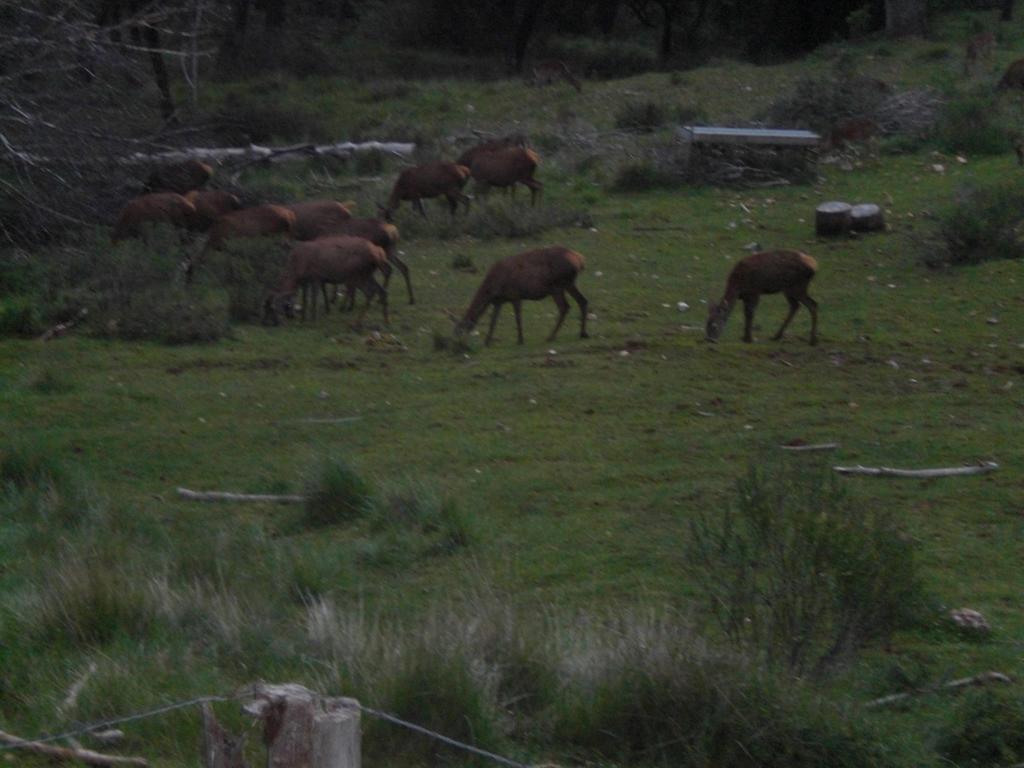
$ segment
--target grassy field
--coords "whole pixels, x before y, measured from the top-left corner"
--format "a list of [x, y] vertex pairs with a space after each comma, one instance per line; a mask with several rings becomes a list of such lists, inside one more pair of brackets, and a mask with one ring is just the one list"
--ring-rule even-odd
[[[909, 755], [904, 764], [940, 764], [933, 746], [960, 700], [932, 695], [898, 710], [864, 714], [862, 702], [900, 689], [991, 670], [1021, 674], [1020, 564], [1024, 543], [1019, 425], [1024, 407], [1024, 322], [1021, 262], [1001, 261], [937, 272], [921, 266], [936, 219], [961, 184], [1000, 180], [1020, 173], [1011, 154], [959, 160], [924, 150], [914, 155], [866, 157], [851, 170], [822, 164], [817, 184], [757, 190], [696, 189], [613, 195], [601, 164], [584, 173], [558, 157], [540, 169], [548, 208], [586, 212], [585, 222], [527, 238], [481, 239], [414, 221], [407, 209], [398, 220], [419, 303], [408, 307], [399, 280], [387, 329], [374, 308], [359, 332], [339, 314], [276, 328], [242, 325], [219, 344], [172, 347], [71, 335], [54, 342], [0, 340], [0, 427], [6, 451], [41, 450], [71, 468], [91, 491], [68, 520], [32, 520], [9, 489], [0, 523], [0, 708], [6, 729], [25, 735], [263, 679], [300, 681], [374, 702], [387, 697], [354, 671], [356, 651], [323, 644], [313, 618], [328, 610], [372, 624], [422, 627], [447, 609], [472, 624], [476, 607], [502, 605], [527, 621], [660, 612], [679, 617], [713, 645], [723, 642], [704, 614], [684, 557], [693, 516], [730, 507], [749, 464], [774, 462], [780, 443], [839, 441], [833, 463], [927, 467], [995, 459], [1002, 469], [982, 477], [929, 480], [844, 479], [843, 484], [861, 508], [893, 511], [916, 548], [927, 592], [937, 606], [982, 610], [994, 629], [985, 641], [961, 637], [934, 618], [862, 653], [811, 686], [813, 695], [832, 698]], [[274, 97], [312, 107], [339, 138], [361, 126], [422, 125], [435, 137], [477, 126], [553, 133], [581, 125], [607, 132], [614, 105], [635, 98], [678, 101], [722, 122], [756, 113], [796, 80], [844, 53], [835, 49], [795, 64], [761, 69], [725, 62], [681, 75], [658, 74], [588, 86], [583, 94], [527, 89], [520, 82], [414, 84], [393, 98], [370, 99], [371, 86], [339, 81], [278, 82]], [[552, 301], [524, 306], [526, 345], [516, 346], [512, 312], [506, 308], [490, 349], [475, 335], [467, 352], [434, 349], [434, 334], [448, 335], [490, 263], [505, 255], [552, 242], [578, 249], [588, 261], [578, 286], [590, 301], [590, 340], [580, 340], [575, 305], [555, 342], [544, 342], [556, 315]], [[177, 499], [175, 486], [255, 492], [298, 492], [323, 456], [345, 457], [381, 494], [449, 501], [457, 510], [458, 543], [447, 547], [430, 528], [383, 529], [369, 518], [323, 527], [305, 525], [296, 507], [199, 505]], [[821, 305], [820, 345], [808, 346], [809, 319], [801, 309], [783, 342], [768, 341], [785, 312], [780, 297], [762, 300], [753, 345], [741, 344], [742, 314], [738, 310], [718, 345], [703, 343], [704, 302], [720, 297], [729, 268], [752, 243], [807, 250], [821, 265], [810, 292]], [[864, 71], [902, 85], [951, 81], [961, 61], [931, 52], [944, 43], [873, 43], [858, 49]], [[829, 241], [813, 237], [814, 206], [827, 199], [882, 203], [891, 226], [886, 233]], [[196, 742], [195, 719], [180, 715], [132, 728], [128, 745], [170, 766], [190, 761]], [[513, 732], [492, 742], [525, 759], [574, 759], [557, 741]], [[243, 183], [310, 196], [326, 194], [308, 168], [244, 178]], [[55, 708], [90, 660], [100, 668], [70, 714]], [[961, 17], [939, 28], [939, 39], [957, 40], [969, 23]], [[354, 193], [364, 214], [387, 183]], [[476, 271], [452, 268], [455, 257], [470, 257]], [[795, 457], [815, 473], [821, 460]], [[1005, 42], [999, 61], [1016, 55]]]

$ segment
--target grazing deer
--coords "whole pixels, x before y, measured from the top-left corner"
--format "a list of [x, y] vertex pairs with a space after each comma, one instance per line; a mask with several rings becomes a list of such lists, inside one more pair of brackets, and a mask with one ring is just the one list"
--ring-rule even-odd
[[1020, 90], [1024, 89], [1024, 58], [1014, 61], [1008, 66], [996, 87], [997, 91], [1012, 89]]
[[480, 154], [474, 159], [471, 171], [472, 176], [481, 188], [486, 189], [492, 186], [502, 188], [510, 187], [514, 199], [516, 183], [520, 183], [529, 188], [531, 192], [531, 205], [535, 204], [537, 197], [543, 189], [543, 184], [532, 177], [539, 162], [539, 156], [533, 150], [513, 147], [493, 152]]
[[216, 221], [222, 215], [241, 209], [241, 204], [238, 198], [234, 195], [225, 191], [217, 190], [193, 190], [183, 196], [195, 206], [198, 216], [195, 228], [199, 231], [207, 231]]
[[568, 66], [562, 60], [543, 60], [533, 66], [534, 85], [539, 87], [553, 84], [559, 80], [565, 80], [580, 93], [583, 89], [580, 82], [572, 73]]
[[[317, 287], [326, 282], [345, 285], [351, 288], [363, 290], [367, 297], [367, 302], [355, 325], [360, 325], [374, 297], [379, 297], [385, 323], [389, 323], [386, 291], [374, 278], [374, 271], [387, 269], [387, 257], [382, 249], [366, 240], [358, 237], [339, 236], [326, 238], [297, 244], [289, 255], [287, 265], [277, 288], [267, 298], [264, 305], [264, 321], [271, 320], [275, 325], [279, 323], [278, 309], [293, 297], [299, 287], [308, 284], [312, 285], [315, 297]], [[316, 315], [316, 301], [312, 305], [312, 317]], [[303, 306], [303, 320], [306, 314]]]
[[524, 136], [520, 134], [513, 134], [502, 138], [486, 140], [468, 149], [462, 153], [457, 160], [457, 164], [471, 168], [474, 160], [478, 155], [489, 153], [513, 147], [526, 148], [526, 140]]
[[880, 126], [873, 120], [866, 117], [847, 117], [836, 122], [830, 131], [825, 145], [826, 149], [838, 149], [854, 143], [865, 143], [880, 133]]
[[392, 222], [394, 213], [402, 201], [407, 200], [426, 218], [426, 213], [421, 199], [443, 196], [448, 200], [450, 211], [454, 217], [459, 201], [463, 202], [468, 213], [469, 199], [462, 191], [470, 175], [470, 168], [454, 163], [443, 161], [437, 161], [404, 170], [397, 178], [387, 204], [378, 206], [385, 221]]
[[264, 205], [231, 212], [218, 218], [210, 229], [206, 243], [200, 255], [189, 262], [186, 269], [186, 281], [191, 282], [197, 262], [205, 260], [210, 251], [223, 250], [227, 242], [233, 239], [262, 237], [278, 235], [290, 237], [295, 220], [295, 214], [287, 208], [274, 205]]
[[584, 257], [577, 252], [561, 246], [551, 246], [522, 253], [501, 259], [491, 267], [461, 320], [455, 326], [456, 335], [461, 335], [470, 332], [490, 305], [494, 307], [485, 344], [489, 345], [493, 337], [499, 312], [504, 303], [512, 303], [515, 315], [519, 344], [524, 344], [521, 314], [522, 300], [538, 300], [548, 296], [553, 298], [559, 310], [558, 320], [547, 341], [553, 341], [570, 308], [564, 293], [569, 293], [579, 305], [581, 313], [581, 338], [586, 338], [587, 300], [575, 286], [575, 281], [584, 267]]
[[114, 244], [126, 238], [140, 238], [143, 234], [143, 230], [146, 225], [167, 224], [180, 229], [195, 229], [198, 218], [198, 214], [193, 203], [177, 193], [166, 192], [146, 194], [132, 200], [122, 209], [112, 232], [111, 239]]
[[284, 206], [295, 214], [295, 221], [293, 227], [293, 235], [296, 240], [305, 241], [312, 240], [331, 234], [336, 234], [335, 228], [352, 218], [350, 209], [355, 206], [353, 201], [342, 203], [332, 200], [314, 200], [291, 204]]
[[745, 323], [743, 342], [752, 342], [752, 322], [758, 302], [762, 294], [784, 293], [789, 305], [789, 313], [773, 339], [779, 340], [801, 304], [808, 308], [812, 321], [810, 344], [817, 344], [817, 304], [807, 293], [808, 285], [816, 274], [817, 264], [815, 259], [802, 252], [785, 250], [754, 253], [740, 260], [728, 275], [725, 293], [721, 301], [710, 306], [706, 327], [706, 339], [713, 342], [718, 339], [737, 300], [742, 300], [744, 305]]
[[965, 48], [964, 73], [969, 76], [979, 63], [986, 61], [990, 61], [996, 45], [996, 36], [994, 32], [988, 31], [976, 35], [969, 39]]

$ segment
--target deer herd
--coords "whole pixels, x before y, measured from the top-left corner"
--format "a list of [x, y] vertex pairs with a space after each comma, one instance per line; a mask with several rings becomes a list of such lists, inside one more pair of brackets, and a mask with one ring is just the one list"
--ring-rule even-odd
[[[226, 191], [202, 189], [214, 172], [207, 164], [192, 159], [154, 172], [145, 183], [144, 194], [125, 205], [112, 230], [112, 242], [143, 236], [146, 225], [165, 224], [188, 231], [208, 233], [204, 248], [185, 266], [189, 280], [211, 251], [222, 250], [231, 239], [282, 236], [296, 241], [285, 261], [278, 285], [265, 299], [264, 320], [278, 324], [281, 312], [290, 312], [296, 294], [301, 288], [303, 318], [308, 305], [314, 317], [320, 293], [327, 311], [330, 301], [327, 286], [345, 286], [349, 308], [360, 290], [367, 298], [357, 326], [376, 297], [388, 323], [387, 285], [394, 267], [404, 277], [410, 305], [416, 303], [409, 271], [398, 250], [398, 231], [392, 220], [403, 201], [426, 218], [423, 199], [444, 198], [453, 217], [461, 204], [468, 212], [471, 198], [463, 191], [471, 178], [482, 195], [492, 187], [512, 191], [520, 184], [529, 189], [534, 206], [544, 187], [534, 176], [541, 159], [520, 134], [480, 142], [461, 154], [455, 162], [435, 161], [408, 168], [398, 175], [386, 203], [378, 204], [380, 219], [357, 219], [351, 214], [353, 203], [324, 200], [243, 207], [236, 196]], [[471, 331], [488, 308], [493, 308], [485, 343], [491, 343], [501, 306], [512, 303], [520, 345], [523, 341], [521, 302], [553, 297], [559, 315], [548, 340], [555, 338], [570, 309], [566, 294], [580, 307], [580, 338], [587, 338], [587, 300], [575, 285], [586, 261], [580, 252], [561, 246], [548, 246], [509, 256], [491, 266], [454, 331], [457, 335]], [[790, 309], [774, 338], [780, 340], [801, 304], [811, 315], [810, 345], [817, 342], [818, 305], [807, 293], [818, 268], [811, 255], [790, 249], [756, 252], [740, 260], [729, 273], [721, 301], [710, 303], [704, 338], [717, 341], [736, 302], [743, 301], [745, 322], [742, 340], [752, 342], [753, 317], [761, 295], [783, 293]], [[879, 127], [867, 118], [850, 118], [835, 125], [824, 146], [833, 147], [870, 138]], [[973, 36], [965, 45], [964, 69], [968, 76], [991, 57], [997, 40], [992, 32]], [[533, 68], [534, 84], [544, 86], [562, 78], [579, 91], [583, 88], [562, 61], [542, 61]], [[1024, 90], [1024, 58], [1009, 65], [996, 88]], [[1024, 145], [1016, 144], [1019, 160], [1024, 165]]]

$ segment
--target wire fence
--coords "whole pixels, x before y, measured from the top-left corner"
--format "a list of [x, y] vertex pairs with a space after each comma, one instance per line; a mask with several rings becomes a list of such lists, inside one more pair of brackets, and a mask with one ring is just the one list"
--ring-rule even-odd
[[[119, 717], [105, 719], [58, 733], [50, 734], [0, 745], [0, 752], [29, 747], [34, 744], [45, 744], [72, 738], [107, 729], [115, 726], [149, 718], [207, 703], [228, 702], [252, 697], [250, 691], [229, 696], [209, 695], [181, 701]], [[532, 768], [529, 764], [520, 762], [452, 738], [378, 709], [366, 706], [357, 702], [360, 711], [365, 714], [400, 726], [454, 747], [488, 759], [511, 768]]]

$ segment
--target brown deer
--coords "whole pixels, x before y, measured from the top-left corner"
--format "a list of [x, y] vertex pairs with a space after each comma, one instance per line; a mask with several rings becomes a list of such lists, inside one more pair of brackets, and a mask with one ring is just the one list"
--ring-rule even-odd
[[996, 91], [1010, 90], [1008, 89], [1024, 90], [1024, 58], [1014, 61], [1008, 66], [996, 87]]
[[[340, 236], [326, 238], [297, 244], [289, 255], [285, 271], [276, 290], [269, 295], [264, 304], [264, 321], [271, 320], [275, 325], [279, 323], [278, 309], [283, 307], [294, 295], [300, 286], [310, 283], [315, 297], [317, 287], [324, 282], [343, 284], [350, 288], [363, 290], [368, 299], [356, 323], [360, 325], [374, 297], [379, 297], [385, 323], [389, 323], [386, 291], [374, 278], [374, 271], [387, 269], [387, 258], [384, 250], [362, 238]], [[312, 317], [316, 315], [316, 301], [312, 305]], [[302, 314], [305, 319], [305, 305]]]
[[183, 196], [176, 193], [165, 192], [146, 194], [131, 200], [121, 211], [112, 232], [111, 241], [116, 243], [127, 238], [140, 238], [145, 227], [160, 224], [167, 224], [180, 229], [194, 229], [198, 220], [198, 214], [195, 206]]
[[537, 197], [543, 189], [543, 184], [532, 177], [540, 159], [536, 152], [530, 149], [513, 147], [493, 152], [480, 154], [474, 159], [471, 171], [472, 177], [483, 190], [493, 186], [501, 188], [510, 187], [514, 199], [516, 183], [521, 183], [531, 190], [531, 205], [535, 204]]
[[737, 300], [743, 301], [745, 318], [744, 342], [752, 342], [752, 321], [761, 294], [783, 293], [789, 304], [789, 313], [773, 339], [779, 340], [801, 304], [808, 308], [812, 321], [810, 344], [817, 344], [817, 304], [807, 293], [808, 285], [816, 274], [817, 262], [813, 257], [798, 251], [781, 250], [754, 253], [740, 260], [728, 275], [725, 293], [721, 301], [710, 306], [706, 327], [706, 339], [713, 342], [718, 339]]
[[513, 147], [526, 148], [526, 140], [524, 136], [520, 134], [513, 134], [501, 138], [486, 140], [468, 149], [462, 153], [457, 160], [457, 164], [471, 168], [474, 160], [478, 155], [489, 153]]
[[[408, 267], [398, 254], [399, 231], [394, 225], [375, 219], [350, 219], [334, 228], [332, 235], [344, 235], [360, 237], [373, 243], [385, 251], [389, 264], [395, 265], [403, 277], [407, 287], [409, 305], [415, 304], [415, 300]], [[384, 287], [387, 288], [391, 277], [391, 271], [390, 267], [384, 271]], [[354, 296], [350, 291], [349, 301], [350, 305]]]
[[143, 190], [151, 193], [162, 192], [171, 192], [183, 194], [203, 187], [213, 174], [213, 169], [210, 165], [193, 159], [163, 166], [154, 170], [147, 179]]
[[193, 190], [183, 196], [194, 205], [198, 214], [195, 229], [199, 231], [207, 231], [220, 216], [241, 209], [241, 203], [235, 195], [221, 190]]
[[865, 117], [848, 117], [838, 120], [832, 127], [825, 145], [825, 149], [839, 149], [854, 143], [865, 143], [880, 133], [880, 126], [872, 119]]
[[584, 267], [584, 258], [580, 253], [561, 246], [552, 246], [521, 253], [501, 259], [491, 267], [461, 320], [455, 326], [456, 335], [461, 335], [470, 332], [490, 305], [494, 307], [485, 344], [489, 345], [493, 337], [499, 312], [504, 303], [512, 303], [515, 315], [519, 344], [524, 344], [521, 314], [522, 300], [539, 300], [551, 295], [559, 309], [558, 320], [547, 341], [554, 339], [569, 310], [569, 304], [564, 293], [569, 293], [578, 304], [581, 312], [581, 338], [588, 338], [586, 327], [588, 302], [574, 284]]
[[559, 80], [564, 80], [579, 92], [583, 90], [580, 82], [572, 73], [568, 66], [562, 60], [542, 60], [533, 66], [534, 85], [539, 87], [552, 84]]
[[976, 35], [969, 39], [965, 47], [964, 73], [969, 76], [979, 63], [991, 60], [996, 44], [996, 36], [994, 32], [988, 31]]
[[282, 234], [290, 237], [295, 221], [295, 214], [287, 208], [275, 205], [262, 205], [232, 212], [219, 217], [210, 230], [205, 250], [222, 249], [228, 240], [240, 238], [250, 238]]
[[293, 235], [296, 240], [305, 241], [312, 240], [334, 233], [337, 226], [351, 219], [351, 208], [355, 206], [351, 200], [343, 203], [331, 200], [313, 200], [283, 206], [295, 213], [295, 221], [293, 227]]
[[422, 204], [422, 199], [444, 196], [448, 200], [451, 216], [455, 214], [459, 201], [463, 202], [468, 213], [469, 199], [462, 191], [470, 175], [470, 169], [454, 162], [438, 161], [407, 169], [400, 173], [394, 185], [386, 206], [377, 204], [385, 221], [392, 222], [394, 213], [402, 201], [411, 201], [412, 205], [426, 219], [426, 213]]

